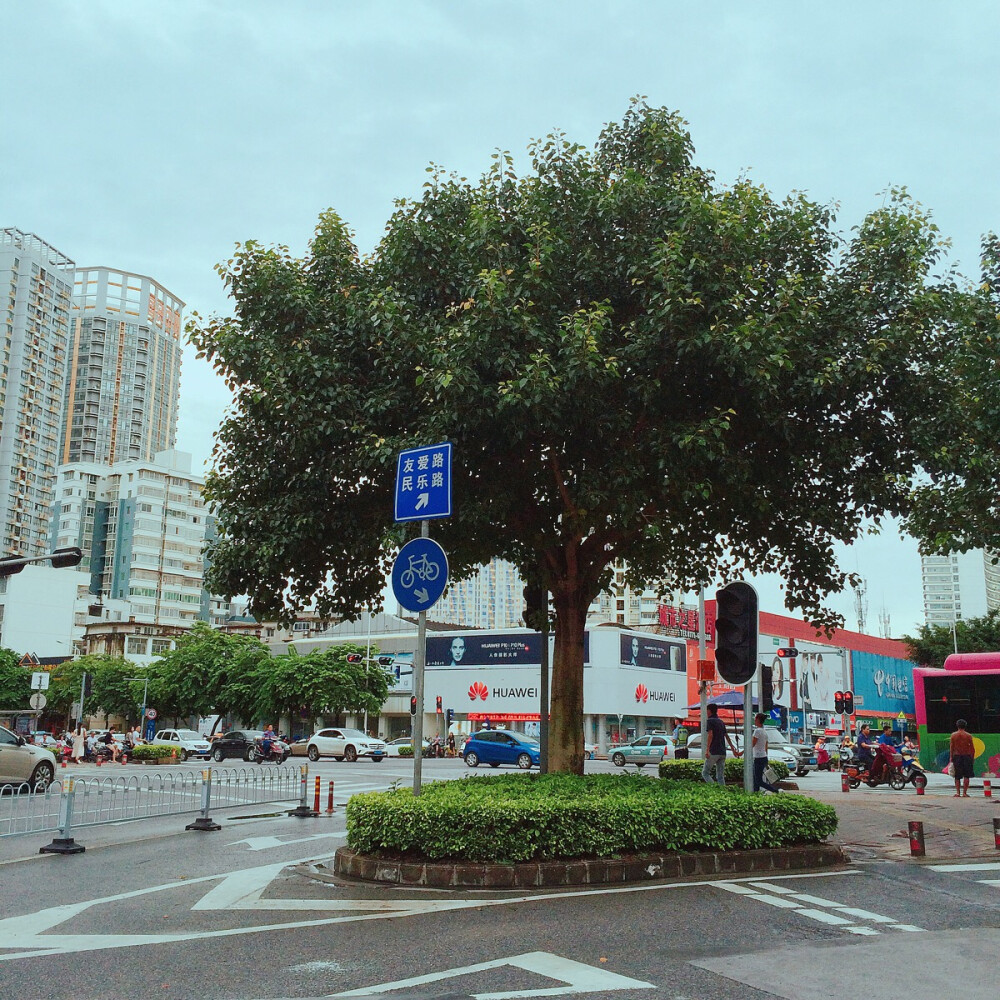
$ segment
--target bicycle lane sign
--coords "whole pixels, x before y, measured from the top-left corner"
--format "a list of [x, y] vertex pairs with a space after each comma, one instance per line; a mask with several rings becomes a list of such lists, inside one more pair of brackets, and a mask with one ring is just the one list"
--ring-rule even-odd
[[426, 611], [440, 599], [448, 580], [448, 563], [446, 553], [434, 539], [420, 537], [407, 542], [400, 551], [393, 565], [391, 580], [393, 593], [401, 607], [412, 612]]

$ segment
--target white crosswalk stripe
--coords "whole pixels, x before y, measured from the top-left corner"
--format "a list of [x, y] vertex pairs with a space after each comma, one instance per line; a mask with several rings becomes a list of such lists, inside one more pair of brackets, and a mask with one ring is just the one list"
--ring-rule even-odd
[[807, 893], [798, 892], [790, 886], [761, 881], [742, 882], [714, 882], [713, 885], [728, 892], [771, 906], [793, 912], [800, 916], [831, 926], [838, 927], [849, 933], [864, 936], [878, 935], [881, 931], [867, 924], [873, 924], [890, 929], [917, 933], [923, 929], [914, 925], [900, 923], [893, 918], [864, 909]]

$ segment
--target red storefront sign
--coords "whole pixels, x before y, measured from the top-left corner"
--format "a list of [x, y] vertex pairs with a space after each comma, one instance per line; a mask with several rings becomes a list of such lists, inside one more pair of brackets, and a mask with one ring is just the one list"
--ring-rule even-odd
[[699, 633], [698, 610], [680, 608], [664, 605], [658, 605], [658, 616], [660, 626], [667, 630], [669, 634], [686, 638], [698, 638]]
[[540, 713], [516, 713], [494, 712], [471, 712], [467, 714], [468, 721], [483, 721], [488, 720], [492, 722], [517, 722], [540, 721]]

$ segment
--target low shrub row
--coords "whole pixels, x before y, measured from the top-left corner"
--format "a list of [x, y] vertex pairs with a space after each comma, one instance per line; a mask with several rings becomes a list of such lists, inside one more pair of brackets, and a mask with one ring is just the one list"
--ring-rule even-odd
[[506, 863], [537, 860], [607, 857], [651, 851], [685, 851], [765, 848], [818, 842], [835, 832], [837, 820], [834, 808], [801, 796], [761, 796], [688, 781], [652, 781], [642, 775], [555, 775], [503, 775], [438, 782], [425, 786], [418, 798], [407, 788], [353, 795], [347, 805], [348, 846], [358, 851], [386, 856]]
[[401, 745], [398, 750], [398, 757], [412, 758], [414, 753], [412, 746]]
[[[671, 760], [660, 761], [659, 768], [659, 774], [661, 778], [680, 781], [691, 781], [702, 782], [703, 760]], [[725, 779], [727, 783], [742, 785], [743, 781], [743, 758], [727, 757], [724, 767]], [[788, 778], [790, 773], [788, 767], [780, 761], [770, 761], [770, 766], [777, 772], [779, 780], [784, 780]]]
[[163, 745], [139, 745], [128, 752], [128, 756], [132, 759], [138, 761], [168, 758], [176, 752], [175, 748]]

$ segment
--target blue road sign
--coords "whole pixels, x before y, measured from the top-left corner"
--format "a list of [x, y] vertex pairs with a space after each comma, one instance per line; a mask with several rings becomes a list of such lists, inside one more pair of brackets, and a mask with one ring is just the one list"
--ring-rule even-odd
[[411, 449], [401, 452], [398, 457], [395, 497], [395, 522], [451, 517], [451, 460], [452, 446], [449, 441], [440, 444]]
[[443, 548], [434, 540], [421, 537], [408, 542], [400, 551], [393, 565], [391, 579], [393, 592], [400, 605], [407, 610], [415, 612], [426, 611], [439, 600], [446, 586], [448, 577], [448, 560]]

